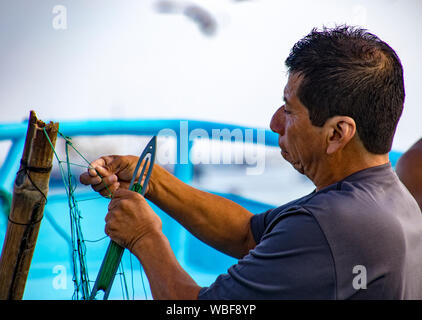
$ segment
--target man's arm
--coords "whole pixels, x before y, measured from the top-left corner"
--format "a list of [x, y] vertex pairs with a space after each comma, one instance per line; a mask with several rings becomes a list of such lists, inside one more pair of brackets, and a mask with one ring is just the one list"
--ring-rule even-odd
[[171, 300], [175, 299], [190, 300], [196, 300], [201, 289], [185, 270], [181, 267], [174, 254], [167, 239], [162, 232], [146, 237], [143, 241], [139, 241], [131, 251], [141, 262], [148, 278], [152, 294], [154, 299], [164, 299]]
[[161, 221], [143, 197], [138, 193], [121, 188], [116, 191], [109, 205], [108, 212], [105, 218], [106, 222], [105, 232], [118, 244], [130, 250], [139, 260], [142, 264], [149, 281], [152, 295], [156, 299], [197, 299], [200, 288], [195, 282], [183, 269], [178, 262], [172, 250], [166, 237], [162, 232], [162, 226]]
[[158, 166], [154, 168], [146, 197], [180, 223], [194, 235], [211, 246], [233, 257], [240, 258], [244, 256], [251, 249], [256, 245], [250, 227], [250, 221], [253, 214], [241, 206], [234, 202], [225, 198], [206, 192], [196, 189], [184, 183], [161, 167]]
[[[244, 256], [251, 249], [255, 247], [255, 242], [250, 229], [250, 220], [253, 214], [241, 206], [225, 198], [193, 188], [175, 177], [159, 165], [155, 164], [145, 196], [186, 228], [197, 237], [214, 248], [234, 257], [239, 258]], [[137, 162], [139, 158], [132, 156], [104, 156], [90, 164], [95, 168], [81, 175], [80, 179], [83, 184], [91, 185], [96, 191], [105, 196], [115, 192], [119, 188], [127, 188]]]

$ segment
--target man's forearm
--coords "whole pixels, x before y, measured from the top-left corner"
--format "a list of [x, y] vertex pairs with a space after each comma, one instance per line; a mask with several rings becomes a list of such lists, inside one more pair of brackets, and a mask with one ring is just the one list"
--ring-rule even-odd
[[255, 244], [250, 228], [250, 220], [253, 214], [241, 206], [230, 200], [194, 188], [184, 183], [159, 166], [156, 166], [153, 172], [146, 197], [171, 216], [197, 237], [211, 246], [225, 253], [238, 258], [243, 257]]
[[172, 250], [166, 237], [160, 231], [148, 236], [137, 242], [131, 252], [139, 259], [142, 264], [149, 281], [151, 292], [154, 299], [164, 299], [171, 300], [176, 299], [193, 300], [197, 299], [200, 288], [179, 264]]

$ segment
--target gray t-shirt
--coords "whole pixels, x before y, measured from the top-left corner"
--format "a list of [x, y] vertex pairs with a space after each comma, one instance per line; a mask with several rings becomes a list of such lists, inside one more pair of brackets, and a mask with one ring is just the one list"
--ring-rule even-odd
[[251, 227], [257, 246], [229, 269], [227, 274], [220, 275], [211, 286], [202, 288], [199, 294], [199, 299], [394, 299], [422, 299], [422, 214], [415, 200], [397, 177], [390, 164], [386, 164], [357, 172], [339, 182], [275, 209], [252, 216]]

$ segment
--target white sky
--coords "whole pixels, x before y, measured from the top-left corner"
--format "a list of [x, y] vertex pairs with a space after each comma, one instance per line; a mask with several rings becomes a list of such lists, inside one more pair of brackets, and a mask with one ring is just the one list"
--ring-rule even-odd
[[[403, 116], [398, 129], [393, 147], [398, 150], [405, 150], [422, 135], [420, 105], [422, 67], [420, 61], [420, 40], [422, 0], [367, 0], [357, 1], [265, 0], [245, 1], [215, 0], [191, 1], [208, 10], [218, 22], [216, 34], [211, 37], [203, 36], [194, 22], [181, 15], [156, 13], [155, 6], [158, 1], [148, 0], [41, 0], [0, 0], [0, 122], [19, 121], [28, 116], [30, 109], [35, 109], [40, 119], [49, 120], [111, 118], [178, 118], [197, 119], [266, 127], [274, 111], [281, 103], [283, 87], [286, 81], [284, 61], [294, 43], [315, 27], [345, 23], [362, 25], [390, 44], [400, 56], [404, 67], [407, 97]], [[52, 23], [55, 16], [52, 11], [57, 4], [67, 8], [67, 30], [55, 30]], [[188, 2], [173, 1], [180, 4]]]

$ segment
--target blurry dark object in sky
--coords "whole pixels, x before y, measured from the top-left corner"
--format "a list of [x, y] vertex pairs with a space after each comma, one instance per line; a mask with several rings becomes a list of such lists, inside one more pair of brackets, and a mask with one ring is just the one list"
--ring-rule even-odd
[[166, 1], [157, 1], [156, 8], [159, 13], [165, 13], [182, 14], [197, 24], [200, 30], [204, 35], [208, 36], [212, 36], [215, 34], [217, 27], [217, 23], [213, 16], [209, 12], [203, 8], [195, 4], [189, 3], [179, 3], [172, 1]]

